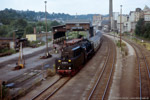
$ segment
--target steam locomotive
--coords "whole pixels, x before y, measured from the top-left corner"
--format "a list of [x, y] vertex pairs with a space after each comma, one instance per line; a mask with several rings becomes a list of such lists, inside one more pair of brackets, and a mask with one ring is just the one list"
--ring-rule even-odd
[[75, 40], [72, 40], [67, 43], [71, 43], [75, 41], [76, 41], [76, 43], [72, 45], [66, 46], [66, 47], [62, 49], [61, 56], [58, 60], [57, 58], [55, 62], [56, 68], [57, 73], [63, 76], [67, 76], [66, 75], [70, 76], [74, 76], [83, 66], [94, 54], [98, 49], [100, 47], [101, 39], [102, 35], [100, 31], [98, 31], [95, 36], [89, 39], [84, 39], [79, 41]]

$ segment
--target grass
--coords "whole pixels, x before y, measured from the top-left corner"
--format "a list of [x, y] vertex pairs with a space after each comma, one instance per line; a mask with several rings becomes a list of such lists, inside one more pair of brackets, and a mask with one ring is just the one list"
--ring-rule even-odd
[[[122, 40], [121, 44], [121, 48], [122, 54], [123, 56], [127, 56], [128, 54], [128, 50], [126, 45]], [[118, 48], [119, 47], [120, 49], [120, 40], [118, 40], [116, 44]]]
[[4, 48], [5, 49], [1, 49], [0, 52], [1, 53], [16, 53], [16, 51], [12, 49]]
[[[132, 40], [136, 43], [143, 46], [148, 50], [150, 51], [150, 43], [144, 42], [141, 41], [141, 40], [134, 38], [130, 39], [132, 38], [129, 36], [124, 36], [127, 38]], [[143, 39], [145, 39], [144, 37]], [[147, 40], [147, 39], [146, 38], [146, 40]]]
[[150, 43], [142, 42], [140, 40], [134, 39], [134, 41], [138, 44], [143, 46], [148, 50], [150, 51]]
[[38, 47], [46, 44], [44, 43], [46, 42], [41, 41], [43, 42], [39, 41], [32, 41], [32, 43], [31, 41], [29, 45], [34, 47]]
[[126, 36], [126, 38], [130, 39], [136, 43], [140, 45], [145, 47], [146, 49], [150, 51], [150, 43], [144, 42], [145, 41], [142, 42], [141, 40], [134, 38], [131, 39], [129, 36]]
[[4, 56], [16, 53], [17, 52], [13, 49], [6, 48], [2, 49], [0, 51], [0, 56]]
[[[118, 40], [116, 44], [119, 48], [120, 46], [120, 40]], [[122, 41], [121, 42], [121, 46], [124, 47], [127, 45]]]

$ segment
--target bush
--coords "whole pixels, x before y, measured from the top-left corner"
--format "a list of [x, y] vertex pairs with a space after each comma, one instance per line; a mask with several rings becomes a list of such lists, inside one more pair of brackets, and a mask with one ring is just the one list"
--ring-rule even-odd
[[17, 52], [13, 49], [5, 48], [3, 49], [2, 50], [1, 48], [0, 53], [11, 53], [12, 54]]
[[[3, 100], [9, 100], [7, 99], [9, 96], [9, 89], [2, 85], [2, 96]], [[1, 96], [1, 91], [0, 92], [0, 98]], [[1, 89], [1, 86], [0, 88]]]
[[[120, 40], [118, 40], [116, 44], [119, 48], [120, 46]], [[121, 46], [124, 47], [127, 45], [122, 41], [121, 42]]]
[[47, 77], [52, 76], [54, 76], [56, 74], [56, 70], [53, 70], [49, 68], [48, 70], [47, 68]]

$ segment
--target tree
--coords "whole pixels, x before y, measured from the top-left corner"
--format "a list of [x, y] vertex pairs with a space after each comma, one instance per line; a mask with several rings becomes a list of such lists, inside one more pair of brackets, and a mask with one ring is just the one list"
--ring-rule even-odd
[[144, 18], [143, 18], [139, 19], [139, 21], [137, 23], [135, 31], [135, 34], [139, 36], [143, 36], [145, 31], [145, 27]]
[[52, 28], [54, 26], [60, 25], [61, 24], [56, 21], [52, 21], [51, 24]]
[[30, 25], [28, 25], [25, 29], [25, 33], [28, 34], [33, 34], [33, 27]]
[[143, 33], [147, 36], [145, 37], [150, 39], [150, 23], [147, 23], [145, 26], [145, 33]]
[[8, 34], [8, 27], [6, 25], [2, 25], [1, 27], [0, 25], [0, 36], [4, 37], [5, 36]]
[[37, 26], [44, 26], [44, 23], [40, 21], [38, 23], [37, 21]]
[[15, 21], [14, 21], [12, 25], [13, 25], [15, 29], [24, 29], [27, 25], [27, 21], [23, 19], [19, 19]]

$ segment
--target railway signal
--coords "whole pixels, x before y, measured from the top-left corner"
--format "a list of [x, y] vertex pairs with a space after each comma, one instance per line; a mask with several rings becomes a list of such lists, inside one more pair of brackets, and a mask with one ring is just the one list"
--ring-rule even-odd
[[23, 55], [23, 51], [22, 42], [20, 42], [19, 57], [18, 62], [16, 67], [14, 69], [16, 70], [21, 69], [25, 67], [25, 61]]

